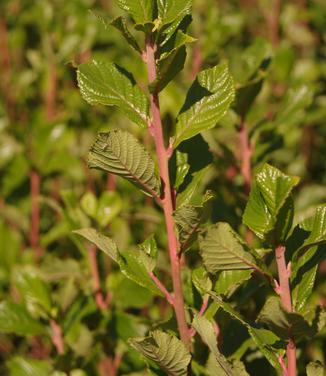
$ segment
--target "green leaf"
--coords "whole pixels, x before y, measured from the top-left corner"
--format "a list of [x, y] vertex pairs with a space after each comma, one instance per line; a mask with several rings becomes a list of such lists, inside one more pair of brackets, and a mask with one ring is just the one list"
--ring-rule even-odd
[[188, 154], [182, 152], [178, 150], [176, 150], [176, 176], [174, 186], [177, 190], [180, 187], [184, 180], [188, 172], [189, 172], [190, 166], [188, 163]]
[[108, 225], [118, 214], [122, 208], [122, 201], [118, 193], [113, 191], [104, 191], [98, 201], [97, 209], [96, 214], [96, 219], [100, 226], [104, 227]]
[[174, 42], [173, 47], [166, 52], [162, 53], [157, 63], [157, 76], [156, 80], [149, 85], [151, 92], [159, 92], [164, 89], [165, 86], [183, 69], [186, 58], [186, 50], [185, 45], [197, 41], [195, 39], [179, 30], [178, 29]]
[[254, 257], [250, 254], [248, 249], [245, 244], [237, 234], [232, 229], [228, 223], [220, 222], [210, 226], [204, 235], [200, 237], [199, 242], [200, 251], [206, 268], [210, 273], [215, 273], [224, 270], [234, 270], [255, 269], [259, 270], [259, 267], [256, 265]]
[[212, 290], [212, 283], [206, 271], [203, 267], [199, 267], [195, 269], [194, 269], [192, 273], [192, 281], [195, 287], [201, 295], [205, 295], [206, 294]]
[[141, 255], [140, 257], [145, 267], [148, 272], [152, 272], [156, 265], [158, 253], [157, 244], [155, 239], [153, 235], [152, 235], [143, 242], [142, 244], [138, 245], [139, 250], [141, 251]]
[[10, 372], [10, 376], [50, 376], [52, 369], [50, 362], [44, 360], [28, 359], [19, 356], [15, 356], [9, 360], [6, 364]]
[[320, 262], [326, 257], [319, 251], [317, 246], [311, 248], [302, 255], [296, 259], [294, 258], [292, 262], [291, 279], [291, 290], [292, 300], [294, 311], [299, 313], [303, 313], [307, 305], [308, 300], [312, 293], [314, 285], [319, 262]]
[[278, 245], [279, 243], [284, 241], [292, 225], [293, 213], [293, 203], [290, 195], [293, 188], [300, 182], [298, 177], [286, 175], [274, 167], [265, 163], [261, 170], [255, 177], [248, 202], [243, 217], [243, 221], [248, 227], [252, 229], [259, 238], [264, 239], [268, 238], [274, 245]]
[[161, 20], [163, 25], [168, 24], [178, 19], [183, 18], [187, 14], [191, 13], [192, 0], [158, 0], [158, 15]]
[[93, 60], [92, 62], [79, 65], [77, 72], [77, 77], [79, 88], [84, 99], [92, 105], [97, 104], [112, 106], [116, 106], [120, 108], [128, 118], [143, 128], [147, 127], [149, 115], [149, 104], [148, 100], [144, 94], [125, 70], [113, 63]]
[[32, 318], [24, 306], [12, 302], [6, 301], [2, 301], [0, 304], [0, 332], [5, 333], [12, 333], [23, 336], [29, 335], [33, 335], [44, 334], [46, 328], [37, 321]]
[[258, 317], [259, 322], [267, 324], [269, 328], [281, 338], [287, 339], [291, 335], [296, 340], [303, 338], [301, 337], [311, 338], [314, 334], [313, 328], [308, 324], [302, 316], [296, 313], [290, 313], [286, 311], [282, 306], [279, 298], [273, 296], [268, 298]]
[[144, 24], [153, 20], [153, 4], [154, 4], [153, 0], [117, 0], [117, 2], [121, 9], [125, 10], [133, 19], [137, 24]]
[[160, 183], [155, 171], [155, 165], [149, 154], [133, 135], [125, 131], [119, 130], [111, 130], [113, 131], [99, 133], [97, 138], [90, 150], [88, 157], [88, 161], [89, 167], [98, 169], [124, 177], [152, 196], [156, 197], [160, 197]]
[[218, 295], [223, 295], [227, 297], [230, 297], [240, 285], [246, 281], [251, 278], [251, 275], [253, 271], [251, 268], [247, 270], [224, 270], [218, 273], [217, 276], [215, 285], [214, 289]]
[[191, 359], [191, 356], [185, 346], [177, 337], [163, 332], [159, 330], [155, 330], [148, 337], [140, 338], [133, 338], [129, 340], [130, 345], [148, 359], [158, 364], [163, 371], [172, 376], [187, 376], [187, 369]]
[[231, 364], [227, 361], [225, 357], [219, 352], [217, 344], [216, 334], [214, 330], [213, 324], [206, 318], [199, 315], [195, 315], [192, 325], [205, 343], [206, 343], [213, 355], [216, 362], [217, 370], [219, 370], [217, 374], [223, 376], [221, 375], [233, 376], [231, 375], [237, 376], [233, 373]]
[[212, 292], [211, 291], [210, 295], [217, 304], [221, 308], [226, 312], [233, 318], [240, 322], [241, 324], [247, 328], [249, 334], [254, 342], [266, 358], [274, 368], [280, 372], [281, 368], [275, 350], [271, 346], [276, 343], [281, 339], [275, 334], [271, 331], [265, 329], [255, 328], [252, 326], [237, 312], [234, 309], [230, 304], [223, 301], [219, 296]]
[[74, 230], [73, 233], [77, 234], [94, 244], [116, 262], [118, 262], [118, 259], [119, 255], [117, 247], [113, 240], [112, 240], [108, 237], [103, 235], [96, 230], [92, 228], [83, 228], [85, 229]]
[[96, 216], [97, 206], [97, 199], [93, 192], [89, 191], [82, 196], [80, 203], [83, 210], [87, 215], [93, 218], [97, 217]]
[[27, 267], [15, 270], [14, 275], [14, 283], [21, 296], [24, 300], [29, 311], [36, 315], [37, 314], [41, 316], [46, 316], [51, 313], [52, 304], [49, 289], [48, 287], [38, 274], [34, 268], [25, 266]]
[[132, 48], [141, 54], [143, 52], [142, 51], [133, 35], [130, 32], [127, 26], [127, 23], [125, 18], [121, 16], [118, 17], [111, 21], [111, 19], [96, 12], [92, 11], [92, 12], [102, 23], [106, 29], [110, 26], [112, 26], [118, 30]]
[[137, 249], [133, 249], [135, 250], [120, 251], [118, 263], [121, 271], [125, 276], [135, 282], [141, 286], [146, 288], [158, 295], [163, 296], [161, 291], [158, 288], [149, 275], [149, 272], [155, 265], [150, 257], [146, 255], [144, 251]]
[[193, 137], [203, 131], [214, 127], [220, 119], [224, 116], [233, 100], [235, 94], [233, 80], [226, 64], [220, 64], [212, 68], [203, 71], [199, 73], [196, 80], [188, 91], [187, 97], [178, 117], [174, 139], [174, 149], [183, 141]]
[[210, 169], [210, 165], [192, 174], [192, 178], [190, 182], [184, 190], [177, 195], [177, 208], [181, 208], [182, 206], [190, 204], [196, 192], [196, 190], [198, 186], [202, 181], [205, 175], [208, 171]]
[[311, 223], [310, 233], [308, 237], [300, 248], [298, 253], [300, 253], [305, 250], [316, 245], [319, 245], [326, 242], [326, 205], [322, 205], [317, 207], [315, 215], [312, 220]]
[[324, 366], [318, 361], [314, 362], [310, 362], [307, 366], [306, 368], [307, 376], [324, 376], [325, 374], [324, 370], [325, 370]]

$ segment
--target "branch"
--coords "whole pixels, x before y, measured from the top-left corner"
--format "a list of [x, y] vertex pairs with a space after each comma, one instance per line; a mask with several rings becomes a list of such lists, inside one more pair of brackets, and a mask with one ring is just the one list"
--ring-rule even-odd
[[[275, 248], [275, 253], [278, 270], [279, 282], [277, 286], [277, 290], [280, 296], [282, 304], [285, 310], [289, 312], [293, 311], [290, 288], [289, 280], [290, 274], [288, 269], [286, 265], [285, 256], [285, 247], [281, 245]], [[289, 335], [289, 340], [286, 351], [288, 363], [287, 373], [284, 372], [284, 376], [297, 376], [296, 357], [296, 346], [294, 340]]]
[[[179, 331], [181, 339], [188, 348], [190, 347], [190, 339], [188, 327], [185, 314], [185, 306], [182, 287], [180, 259], [178, 253], [179, 245], [174, 230], [173, 208], [172, 193], [169, 175], [168, 162], [169, 156], [164, 144], [163, 132], [160, 112], [158, 92], [150, 93], [150, 104], [152, 119], [150, 130], [155, 142], [156, 151], [163, 190], [161, 201], [164, 213], [168, 242], [169, 255], [170, 259], [174, 298], [174, 309], [176, 316]], [[148, 73], [148, 78], [149, 82], [154, 82], [157, 76], [155, 54], [156, 46], [151, 37], [147, 37], [146, 42], [146, 62]]]
[[156, 276], [155, 276], [153, 272], [150, 272], [149, 274], [151, 278], [156, 285], [159, 289], [164, 295], [167, 301], [173, 306], [174, 306], [174, 300], [172, 296], [169, 292]]
[[64, 344], [62, 334], [62, 330], [59, 324], [53, 319], [50, 320], [50, 324], [52, 331], [52, 341], [57, 351], [60, 355], [64, 354]]

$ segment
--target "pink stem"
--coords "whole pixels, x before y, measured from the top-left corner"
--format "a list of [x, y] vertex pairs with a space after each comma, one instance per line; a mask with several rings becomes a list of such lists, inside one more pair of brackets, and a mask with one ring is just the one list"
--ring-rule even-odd
[[[171, 264], [172, 277], [174, 297], [174, 308], [175, 312], [181, 339], [187, 347], [190, 347], [190, 339], [188, 327], [185, 314], [185, 306], [182, 287], [180, 260], [178, 254], [178, 242], [174, 230], [172, 194], [169, 175], [168, 164], [168, 154], [164, 144], [163, 132], [160, 113], [158, 93], [155, 92], [150, 95], [150, 101], [152, 120], [149, 126], [149, 130], [153, 134], [161, 179], [163, 188], [162, 201], [168, 240], [169, 255]], [[147, 38], [146, 43], [146, 60], [148, 72], [148, 78], [149, 82], [153, 82], [157, 78], [155, 55], [155, 45], [151, 38]]]
[[[279, 283], [277, 290], [280, 296], [282, 304], [285, 310], [289, 312], [293, 311], [290, 288], [289, 279], [289, 271], [286, 265], [285, 258], [285, 247], [281, 245], [275, 248], [275, 252], [276, 260], [278, 269]], [[284, 373], [284, 376], [297, 376], [296, 357], [296, 346], [294, 340], [289, 335], [289, 340], [286, 353], [287, 353], [288, 366], [287, 373], [288, 374]]]
[[91, 245], [88, 249], [89, 259], [92, 277], [94, 296], [95, 294], [95, 300], [97, 305], [99, 309], [104, 310], [107, 308], [110, 301], [110, 296], [108, 295], [105, 299], [102, 292], [100, 279], [97, 262], [97, 251], [95, 246]]
[[251, 156], [252, 152], [247, 128], [245, 121], [242, 119], [240, 124], [239, 131], [239, 137], [241, 152], [241, 173], [244, 179], [245, 191], [246, 194], [249, 194], [251, 186]]
[[52, 331], [52, 341], [57, 351], [60, 355], [64, 354], [64, 344], [62, 335], [62, 331], [60, 325], [53, 319], [50, 320], [50, 324]]
[[156, 285], [159, 289], [164, 295], [167, 301], [173, 306], [174, 306], [174, 300], [172, 296], [169, 292], [161, 282], [154, 274], [155, 273], [151, 272], [149, 274], [151, 278]]
[[[207, 308], [209, 300], [209, 296], [207, 294], [203, 299], [202, 305], [198, 314], [200, 315], [198, 316], [203, 316]], [[196, 332], [197, 331], [193, 328], [191, 328], [190, 331], [190, 336], [193, 337], [195, 336]]]

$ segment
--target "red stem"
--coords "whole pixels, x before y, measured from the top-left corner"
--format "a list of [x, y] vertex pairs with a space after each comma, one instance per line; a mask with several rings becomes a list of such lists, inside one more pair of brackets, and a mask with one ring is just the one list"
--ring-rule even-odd
[[170, 293], [169, 292], [161, 282], [154, 274], [155, 273], [151, 272], [149, 274], [151, 278], [156, 285], [159, 289], [164, 295], [167, 301], [173, 306], [174, 306], [174, 300]]
[[42, 250], [39, 244], [40, 220], [40, 213], [39, 200], [40, 190], [41, 178], [38, 172], [33, 169], [30, 173], [30, 185], [31, 207], [31, 216], [30, 239], [30, 246], [34, 249], [36, 258], [39, 259], [42, 255]]
[[250, 191], [251, 185], [251, 158], [252, 152], [249, 138], [248, 131], [245, 121], [242, 118], [239, 128], [239, 137], [241, 152], [241, 173], [244, 179], [244, 181], [245, 193], [248, 195]]
[[62, 331], [60, 325], [53, 319], [50, 320], [50, 324], [52, 331], [52, 341], [57, 351], [60, 355], [64, 354], [64, 344], [62, 335]]
[[[278, 292], [280, 296], [282, 304], [285, 310], [289, 312], [293, 311], [290, 288], [289, 280], [290, 274], [288, 269], [286, 265], [285, 256], [285, 247], [281, 245], [275, 248], [275, 253], [278, 270], [279, 281]], [[296, 357], [296, 346], [294, 340], [289, 333], [289, 341], [287, 347], [287, 358], [288, 362], [287, 375], [284, 371], [284, 376], [297, 376]]]
[[[164, 144], [163, 131], [160, 113], [158, 93], [155, 92], [150, 95], [150, 101], [152, 120], [149, 126], [150, 131], [154, 138], [160, 174], [163, 188], [162, 201], [168, 240], [168, 245], [172, 276], [174, 299], [174, 307], [180, 335], [181, 339], [187, 347], [190, 347], [190, 337], [185, 314], [185, 306], [182, 287], [180, 260], [178, 254], [178, 242], [174, 230], [173, 208], [172, 195], [168, 166], [168, 154]], [[148, 74], [148, 78], [149, 82], [153, 82], [157, 76], [156, 70], [155, 51], [156, 47], [151, 38], [147, 38], [146, 43], [146, 59]]]
[[95, 301], [97, 305], [100, 310], [104, 310], [107, 308], [110, 301], [109, 295], [105, 298], [102, 291], [101, 286], [100, 278], [98, 269], [97, 258], [97, 250], [95, 246], [91, 245], [90, 245], [88, 249], [88, 252], [90, 265], [92, 277], [94, 295], [95, 297]]

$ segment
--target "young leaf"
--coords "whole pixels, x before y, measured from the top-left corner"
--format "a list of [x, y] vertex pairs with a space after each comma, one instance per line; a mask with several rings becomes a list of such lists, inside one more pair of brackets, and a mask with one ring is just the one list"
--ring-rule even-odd
[[5, 333], [12, 333], [23, 336], [29, 335], [33, 335], [44, 334], [46, 328], [40, 323], [32, 318], [24, 306], [12, 302], [6, 301], [2, 301], [0, 304], [0, 332]]
[[297, 341], [303, 337], [311, 338], [314, 334], [313, 328], [308, 324], [302, 316], [296, 313], [290, 313], [286, 311], [282, 306], [279, 298], [272, 296], [266, 302], [258, 317], [258, 321], [267, 324], [269, 328], [281, 338], [287, 339], [290, 333]]
[[200, 237], [199, 244], [201, 253], [206, 269], [211, 273], [215, 273], [224, 270], [260, 269], [255, 262], [254, 257], [249, 252], [245, 244], [227, 223], [220, 222], [211, 226], [210, 226], [205, 234]]
[[117, 0], [118, 5], [129, 14], [137, 24], [144, 24], [148, 22], [151, 22], [153, 18], [153, 4], [154, 4], [153, 0]]
[[158, 15], [161, 20], [163, 25], [169, 24], [177, 19], [183, 18], [187, 14], [191, 13], [192, 0], [158, 0]]
[[108, 237], [103, 235], [96, 230], [92, 228], [83, 228], [85, 229], [74, 230], [73, 233], [77, 234], [94, 244], [116, 262], [118, 262], [118, 258], [119, 256], [117, 247], [113, 240], [112, 240]]
[[159, 59], [157, 65], [157, 79], [149, 85], [151, 92], [157, 92], [163, 90], [166, 85], [183, 69], [186, 58], [186, 50], [185, 45], [191, 43], [195, 42], [195, 39], [179, 30], [174, 41], [174, 46], [168, 51], [162, 54]]
[[149, 110], [149, 102], [145, 95], [130, 77], [130, 74], [127, 75], [123, 69], [113, 63], [93, 60], [92, 62], [79, 65], [77, 72], [77, 77], [79, 88], [84, 99], [92, 105], [99, 104], [119, 107], [125, 114], [128, 118], [143, 128], [147, 127]]
[[190, 354], [183, 343], [175, 336], [165, 333], [159, 330], [155, 330], [148, 337], [140, 338], [133, 338], [129, 340], [130, 345], [148, 359], [158, 364], [163, 371], [172, 376], [187, 376], [188, 372], [187, 371], [191, 358]]
[[224, 116], [234, 98], [234, 87], [233, 80], [226, 64], [220, 64], [212, 68], [200, 72], [196, 80], [188, 91], [187, 97], [178, 117], [174, 139], [174, 149], [183, 141], [193, 137], [203, 131], [214, 127], [219, 120]]
[[99, 133], [97, 138], [90, 151], [88, 157], [88, 161], [89, 167], [98, 169], [121, 176], [129, 180], [146, 192], [154, 197], [160, 197], [160, 183], [155, 173], [155, 165], [149, 154], [136, 138], [126, 131], [118, 130], [111, 130], [113, 131]]
[[[293, 205], [290, 193], [299, 181], [298, 177], [286, 175], [274, 167], [264, 163], [263, 168], [255, 177], [249, 199], [243, 217], [243, 222], [254, 231], [256, 235], [262, 239], [269, 237], [271, 242], [275, 245], [284, 241], [292, 225], [293, 213]], [[270, 235], [274, 229], [274, 234]]]
[[216, 336], [213, 325], [208, 319], [204, 317], [199, 315], [195, 315], [192, 325], [195, 329], [202, 339], [204, 343], [206, 343], [213, 355], [216, 363], [215, 366], [218, 375], [225, 376], [237, 376], [233, 371], [230, 363], [226, 359], [219, 351], [218, 349]]

